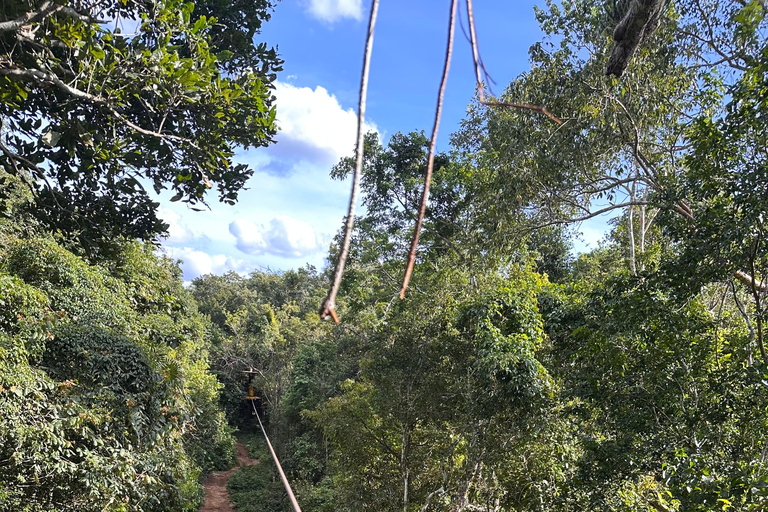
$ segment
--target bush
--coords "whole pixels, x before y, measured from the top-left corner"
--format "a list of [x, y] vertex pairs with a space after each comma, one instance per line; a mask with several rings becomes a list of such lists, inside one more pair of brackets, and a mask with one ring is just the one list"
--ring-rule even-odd
[[44, 512], [94, 511], [179, 512], [196, 510], [202, 498], [201, 472], [228, 467], [234, 456], [234, 440], [218, 405], [219, 385], [208, 369], [204, 320], [180, 282], [178, 270], [167, 260], [157, 258], [139, 244], [129, 244], [108, 267], [89, 264], [47, 238], [26, 240], [9, 237], [6, 251], [0, 254], [0, 512]]
[[228, 483], [228, 489], [233, 506], [240, 512], [281, 512], [290, 510], [290, 505], [282, 482], [279, 477], [274, 463], [263, 440], [253, 434], [247, 438], [245, 443], [249, 451], [249, 457], [259, 460], [259, 464], [245, 467], [233, 474]]

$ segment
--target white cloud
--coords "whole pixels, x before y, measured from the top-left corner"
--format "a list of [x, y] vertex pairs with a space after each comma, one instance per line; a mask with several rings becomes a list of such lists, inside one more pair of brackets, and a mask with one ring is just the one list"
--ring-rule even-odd
[[172, 258], [182, 260], [181, 267], [185, 280], [190, 281], [195, 278], [203, 275], [210, 274], [220, 275], [231, 270], [240, 272], [246, 270], [246, 262], [229, 257], [223, 254], [211, 255], [201, 251], [188, 247], [177, 248], [173, 247], [166, 247], [165, 250], [168, 256]]
[[[341, 157], [353, 155], [357, 131], [357, 115], [354, 109], [343, 109], [337, 98], [320, 85], [315, 88], [299, 87], [283, 82], [277, 82], [275, 93], [277, 100], [277, 123], [280, 128], [277, 137], [278, 143], [267, 151], [273, 168], [277, 168], [277, 174], [285, 174], [285, 163], [290, 162], [289, 167], [301, 161], [307, 162], [327, 169], [338, 162]], [[368, 121], [364, 125], [365, 132], [378, 130], [374, 124]]]
[[358, 20], [362, 19], [362, 0], [309, 0], [308, 9], [311, 15], [323, 21], [331, 23], [344, 18], [352, 18]]
[[162, 207], [158, 209], [158, 215], [169, 225], [167, 243], [183, 244], [188, 242], [195, 238], [195, 234], [185, 224], [181, 222], [181, 216], [175, 212], [167, 208]]
[[[184, 259], [182, 267], [186, 281], [207, 273], [220, 274], [230, 270], [238, 272], [269, 268], [283, 270], [300, 267], [307, 263], [323, 268], [332, 236], [342, 224], [349, 196], [350, 182], [330, 179], [329, 170], [342, 156], [353, 156], [358, 117], [353, 109], [345, 109], [334, 95], [322, 87], [299, 87], [284, 83], [277, 83], [278, 105], [278, 120], [283, 129], [277, 134], [278, 144], [253, 151], [243, 151], [237, 155], [237, 162], [250, 164], [255, 172], [246, 189], [241, 192], [237, 205], [229, 206], [210, 200], [210, 210], [194, 213], [183, 204], [169, 202], [171, 194], [167, 191], [163, 194], [162, 218], [170, 225], [170, 236], [163, 243], [171, 257]], [[374, 123], [368, 122], [365, 130], [376, 130]]]
[[229, 227], [230, 233], [237, 239], [236, 246], [240, 251], [250, 255], [269, 254], [292, 258], [304, 257], [325, 250], [330, 237], [318, 236], [313, 228], [308, 223], [286, 216], [275, 216], [266, 225], [258, 226], [248, 221], [238, 219], [230, 223]]

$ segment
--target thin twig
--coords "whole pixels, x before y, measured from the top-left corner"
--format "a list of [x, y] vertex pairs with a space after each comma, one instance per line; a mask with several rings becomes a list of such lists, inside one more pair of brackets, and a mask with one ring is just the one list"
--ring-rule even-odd
[[736, 279], [742, 283], [746, 285], [751, 287], [754, 279], [754, 284], [757, 290], [761, 292], [768, 292], [768, 282], [758, 280], [752, 275], [740, 270], [736, 270], [733, 274]]
[[473, 59], [475, 69], [479, 102], [485, 106], [494, 107], [501, 107], [521, 109], [537, 111], [542, 113], [558, 124], [562, 124], [563, 121], [551, 113], [544, 107], [530, 104], [490, 101], [486, 101], [484, 95], [484, 88], [481, 73], [481, 60], [479, 54], [473, 14], [472, 0], [467, 0], [467, 7], [468, 21], [470, 32], [470, 42], [472, 47]]
[[415, 258], [420, 232], [425, 214], [431, 180], [433, 171], [436, 146], [444, 93], [446, 86], [452, 52], [454, 38], [456, 14], [457, 0], [452, 0], [450, 14], [448, 39], [443, 72], [438, 94], [437, 105], [431, 139], [424, 185], [419, 211], [408, 256], [402, 287], [399, 296], [403, 300], [408, 286], [415, 262]]
[[591, 211], [583, 216], [564, 219], [556, 219], [537, 224], [527, 229], [526, 231], [533, 231], [554, 225], [560, 225], [577, 223], [585, 221], [613, 210], [629, 207], [638, 206], [646, 206], [650, 204], [648, 201], [635, 200], [617, 204], [612, 204], [599, 210]]
[[358, 123], [356, 149], [356, 164], [353, 178], [352, 187], [345, 225], [345, 232], [340, 255], [334, 274], [332, 285], [328, 295], [321, 305], [319, 312], [321, 319], [332, 318], [334, 322], [338, 324], [339, 320], [335, 312], [335, 301], [340, 287], [344, 269], [349, 252], [354, 221], [354, 215], [363, 163], [364, 147], [364, 120], [370, 62], [376, 18], [379, 0], [372, 0], [361, 78], [358, 113]]
[[503, 107], [529, 110], [541, 112], [542, 113], [558, 124], [562, 124], [563, 121], [551, 113], [544, 107], [535, 105], [505, 102], [489, 101], [481, 100], [481, 103], [490, 107]]

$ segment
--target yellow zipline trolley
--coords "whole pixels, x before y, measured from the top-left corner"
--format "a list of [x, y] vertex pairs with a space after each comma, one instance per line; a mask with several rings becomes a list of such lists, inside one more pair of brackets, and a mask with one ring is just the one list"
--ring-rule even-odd
[[247, 371], [242, 372], [248, 375], [248, 392], [244, 399], [248, 400], [260, 400], [260, 397], [255, 395], [255, 392], [252, 383], [253, 377], [258, 373], [251, 368], [251, 369]]

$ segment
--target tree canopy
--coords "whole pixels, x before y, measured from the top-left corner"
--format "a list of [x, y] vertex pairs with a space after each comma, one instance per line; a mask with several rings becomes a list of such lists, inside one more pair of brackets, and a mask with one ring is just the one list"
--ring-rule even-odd
[[253, 171], [232, 161], [235, 147], [261, 147], [272, 143], [276, 132], [273, 83], [282, 63], [275, 51], [253, 41], [262, 22], [268, 20], [274, 3], [268, 0], [252, 2], [192, 2], [170, 1], [4, 2], [0, 14], [0, 162], [6, 174], [20, 178], [33, 195], [28, 212], [44, 227], [78, 240], [78, 247], [94, 254], [116, 237], [153, 239], [167, 228], [157, 216], [157, 204], [145, 188], [174, 191], [173, 199], [204, 206], [210, 188], [216, 187], [219, 199], [232, 204]]

